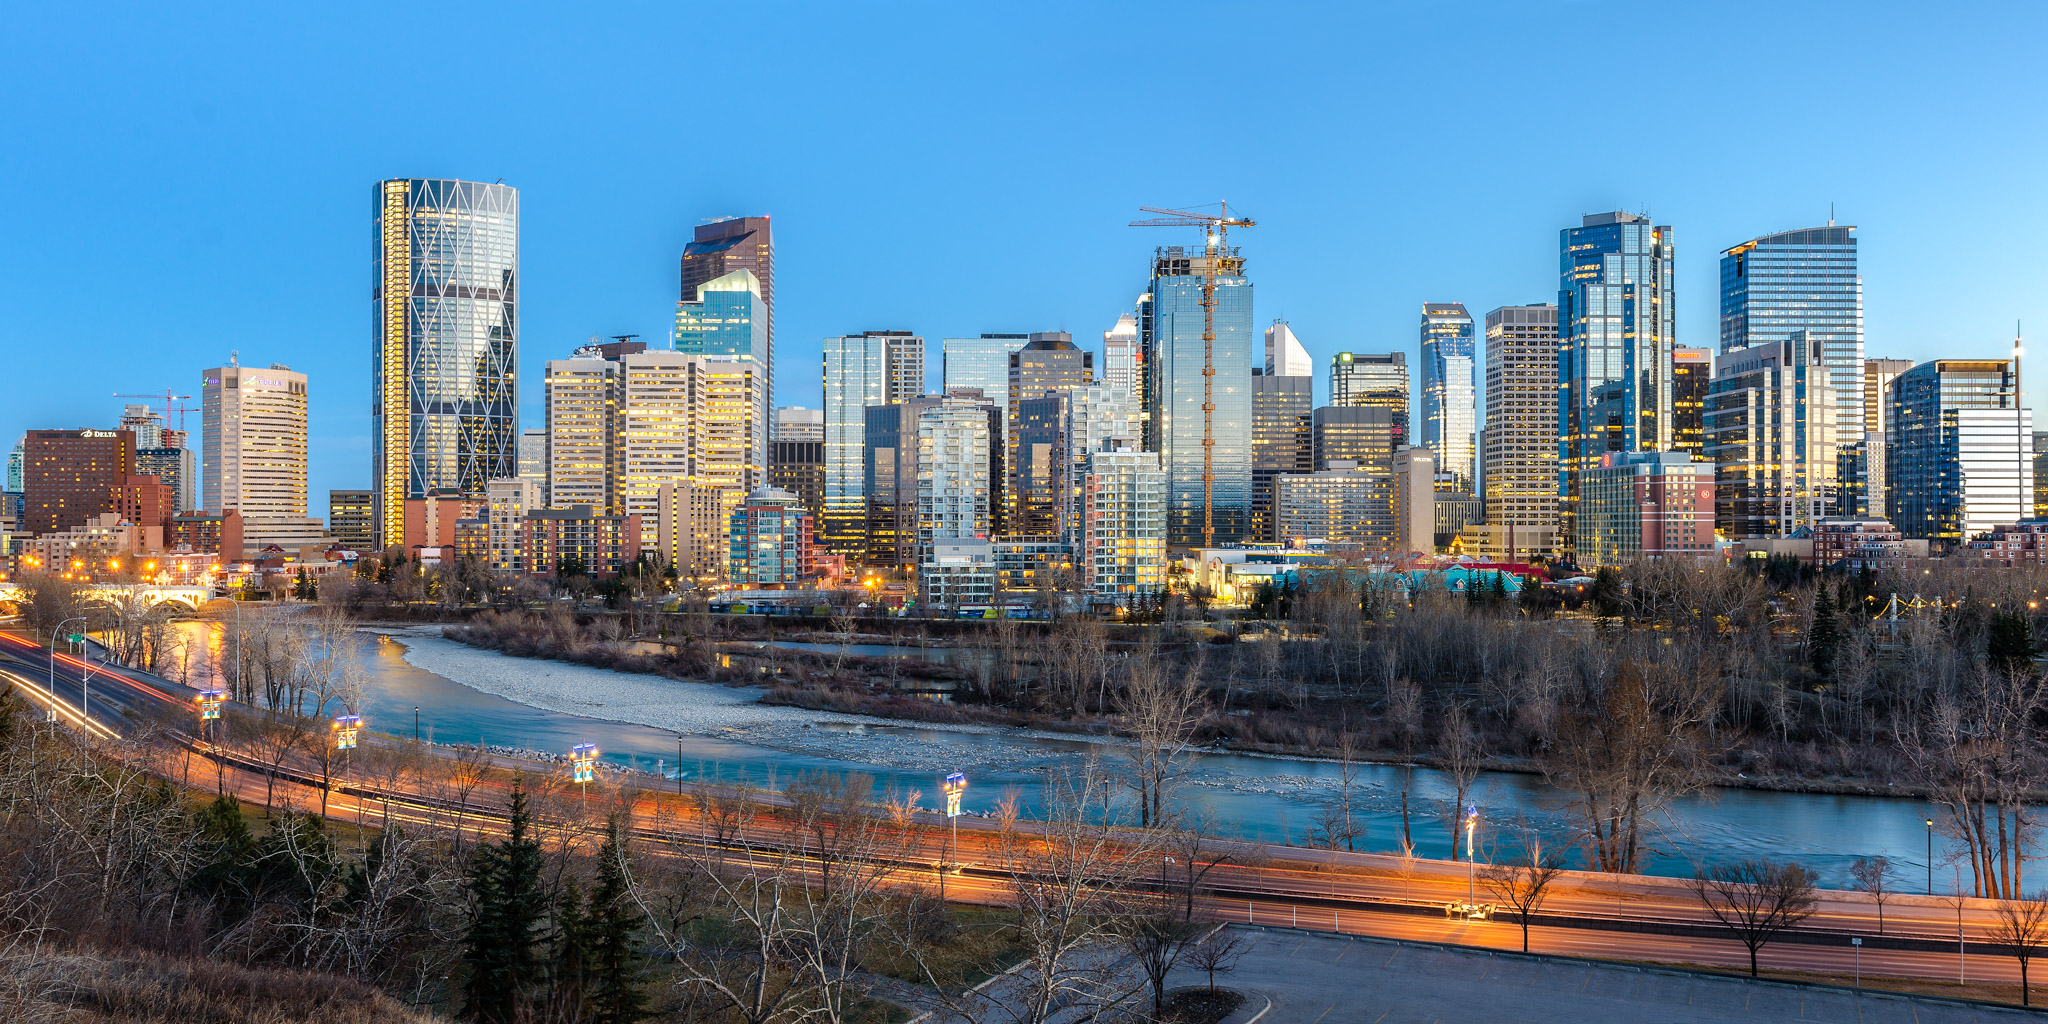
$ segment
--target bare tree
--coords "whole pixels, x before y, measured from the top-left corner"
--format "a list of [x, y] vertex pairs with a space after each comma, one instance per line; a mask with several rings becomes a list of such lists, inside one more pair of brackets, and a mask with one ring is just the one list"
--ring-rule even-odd
[[1780, 932], [1793, 927], [1813, 913], [1816, 905], [1816, 875], [1802, 865], [1758, 857], [1697, 872], [1689, 884], [1700, 902], [1718, 921], [1735, 932], [1748, 950], [1751, 977], [1758, 976], [1757, 951]]
[[1483, 743], [1472, 725], [1465, 705], [1459, 702], [1446, 709], [1438, 738], [1437, 751], [1446, 778], [1453, 788], [1453, 799], [1447, 806], [1444, 817], [1450, 842], [1449, 860], [1459, 860], [1458, 835], [1467, 800], [1481, 772], [1485, 757]]
[[1539, 837], [1531, 830], [1524, 830], [1524, 851], [1520, 858], [1502, 861], [1488, 866], [1480, 872], [1481, 882], [1492, 895], [1515, 912], [1521, 925], [1523, 953], [1530, 952], [1530, 921], [1548, 897], [1550, 886], [1563, 871], [1562, 860], [1558, 854], [1545, 852]]
[[1884, 932], [1884, 906], [1888, 899], [1895, 894], [1892, 883], [1895, 872], [1892, 863], [1884, 856], [1857, 859], [1850, 865], [1850, 872], [1855, 888], [1863, 892], [1871, 898], [1878, 910], [1878, 931], [1881, 936]]
[[1166, 793], [1180, 772], [1179, 759], [1189, 746], [1206, 710], [1201, 681], [1201, 657], [1177, 673], [1150, 652], [1142, 652], [1132, 659], [1118, 711], [1133, 742], [1128, 750], [1139, 793], [1139, 827], [1160, 827], [1165, 824]]
[[1644, 661], [1630, 656], [1619, 663], [1610, 679], [1580, 678], [1560, 719], [1560, 736], [1545, 752], [1540, 762], [1550, 783], [1571, 795], [1571, 807], [1595, 870], [1618, 873], [1635, 873], [1641, 860], [1643, 825], [1672, 798], [1702, 786], [1711, 736], [1706, 727], [1720, 706], [1720, 690], [1706, 666]]
[[1995, 910], [1996, 914], [1989, 933], [1994, 943], [2004, 945], [2017, 962], [2020, 970], [2023, 1006], [2030, 1006], [2030, 991], [2028, 977], [2029, 963], [2048, 942], [2048, 890], [2033, 895], [1998, 901]]
[[1237, 963], [1248, 950], [1239, 934], [1227, 926], [1220, 926], [1189, 946], [1184, 955], [1185, 962], [1192, 968], [1207, 974], [1209, 990], [1212, 994], [1216, 991], [1216, 974], [1233, 971]]

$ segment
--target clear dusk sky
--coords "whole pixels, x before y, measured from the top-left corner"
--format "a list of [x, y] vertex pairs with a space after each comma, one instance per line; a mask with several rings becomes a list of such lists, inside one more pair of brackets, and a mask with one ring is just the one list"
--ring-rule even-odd
[[[324, 515], [326, 489], [368, 485], [371, 183], [392, 176], [502, 179], [522, 190], [522, 400], [526, 425], [540, 425], [540, 365], [594, 335], [636, 333], [665, 344], [677, 291], [677, 258], [694, 224], [718, 216], [769, 213], [777, 231], [778, 404], [817, 405], [820, 337], [866, 329], [912, 329], [927, 337], [934, 383], [942, 336], [1065, 328], [1091, 348], [1142, 288], [1150, 247], [1194, 240], [1194, 231], [1126, 228], [1141, 206], [1229, 202], [1260, 222], [1241, 234], [1260, 324], [1286, 316], [1322, 368], [1335, 351], [1414, 350], [1422, 302], [1461, 301], [1478, 317], [1499, 304], [1556, 301], [1558, 231], [1589, 211], [1640, 210], [1677, 229], [1679, 342], [1706, 348], [1717, 342], [1719, 250], [1758, 234], [1837, 220], [1860, 227], [1869, 356], [2004, 356], [2017, 319], [2047, 341], [2048, 110], [2041, 61], [2048, 10], [2040, 5], [1530, 2], [1496, 4], [595, 4], [174, 5], [23, 4], [9, 8], [0, 38], [0, 181], [10, 199], [0, 251], [0, 438], [31, 428], [112, 426], [126, 392], [197, 391], [199, 371], [239, 351], [244, 364], [284, 363], [312, 377], [312, 515]], [[2030, 388], [2048, 387], [2048, 345], [2034, 344]]]

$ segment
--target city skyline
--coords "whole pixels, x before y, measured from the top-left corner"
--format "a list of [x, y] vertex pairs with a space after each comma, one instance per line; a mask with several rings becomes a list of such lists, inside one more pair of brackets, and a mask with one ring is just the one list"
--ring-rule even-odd
[[[1041, 143], [1077, 153], [1116, 144], [1166, 59], [1112, 43], [1144, 34], [1138, 12], [1106, 14], [1093, 41], [1053, 43], [1029, 17], [979, 12], [1001, 26], [830, 16], [740, 23], [707, 11], [703, 31], [758, 31], [785, 39], [760, 76], [758, 162], [685, 161], [700, 112], [669, 70], [631, 70], [623, 82], [507, 82], [519, 130], [457, 133], [383, 117], [391, 99], [435, 76], [482, 68], [491, 47], [406, 61], [389, 83], [369, 85], [347, 56], [368, 43], [370, 23], [292, 11], [259, 28], [226, 11], [108, 26], [73, 11], [26, 11], [20, 32], [45, 42], [0, 73], [23, 99], [14, 116], [23, 150], [47, 154], [32, 180], [25, 162], [0, 171], [25, 194], [74, 199], [93, 191], [130, 196], [123, 204], [37, 203], [20, 230], [44, 245], [0, 255], [0, 341], [49, 383], [0, 408], [0, 437], [35, 428], [111, 426], [121, 413], [111, 394], [173, 388], [238, 347], [299, 368], [321, 383], [312, 405], [312, 493], [369, 485], [371, 424], [362, 291], [362, 189], [396, 175], [436, 176], [515, 185], [523, 195], [520, 425], [541, 423], [540, 365], [596, 335], [664, 337], [673, 326], [678, 260], [700, 224], [734, 215], [771, 213], [779, 224], [776, 393], [770, 404], [817, 407], [817, 337], [901, 328], [935, 339], [1011, 330], [1066, 330], [1091, 351], [1144, 284], [1152, 239], [1124, 227], [1141, 203], [1231, 200], [1261, 222], [1240, 240], [1261, 281], [1260, 324], [1288, 318], [1320, 369], [1336, 351], [1414, 351], [1414, 307], [1447, 294], [1476, 310], [1554, 300], [1554, 231], [1589, 211], [1645, 209], [1687, 240], [1678, 260], [1679, 339], [1700, 346], [1718, 337], [1718, 252], [1768, 233], [1838, 222], [1858, 224], [1866, 301], [1866, 353], [1922, 361], [1955, 351], [1996, 356], [2017, 320], [2048, 323], [2048, 299], [2021, 244], [2048, 216], [2024, 173], [2048, 147], [2038, 126], [2006, 122], [1964, 98], [2030, 91], [2004, 78], [2026, 62], [2002, 55], [2042, 15], [2015, 11], [2015, 32], [1968, 39], [1945, 25], [1915, 33], [1824, 9], [1775, 12], [1766, 35], [1681, 12], [1651, 12], [1639, 30], [1677, 41], [1665, 127], [1679, 149], [1657, 165], [1540, 167], [1503, 176], [1475, 158], [1482, 139], [1542, 139], [1568, 116], [1569, 74], [1520, 64], [1509, 94], [1498, 71], [1435, 85], [1406, 109], [1360, 113], [1354, 98], [1395, 89], [1429, 62], [1397, 45], [1424, 28], [1456, 33], [1471, 48], [1569, 45], [1570, 32], [1539, 11], [1504, 7], [1461, 14], [1323, 11], [1309, 33], [1305, 15], [1284, 13], [1246, 31], [1299, 49], [1283, 81], [1254, 83], [1227, 102], [1250, 132], [1243, 145], [1285, 145], [1299, 158], [1283, 162], [1118, 161], [1083, 173], [994, 160], [1014, 139], [977, 127], [948, 145], [954, 160], [862, 164], [788, 158], [798, 150], [849, 148], [859, 119], [837, 115], [884, 101], [902, 113], [887, 139], [911, 138], [977, 106]], [[805, 63], [853, 44], [922, 53], [968, 86], [958, 98], [880, 83], [821, 98]], [[1863, 56], [1826, 83], [1725, 83], [1727, 62], [1820, 31]], [[1377, 161], [1363, 190], [1334, 171], [1363, 148], [1423, 125], [1454, 125], [1472, 140], [1475, 160], [1427, 170]], [[979, 71], [989, 54], [951, 45], [966, 37], [1021, 51], [1047, 45], [1087, 69], [1074, 80], [1006, 81]], [[252, 41], [258, 31], [302, 41], [263, 47], [260, 66], [171, 73], [164, 61], [181, 38]], [[484, 31], [550, 39], [550, 46], [642, 54], [662, 30], [632, 41], [591, 25], [536, 32], [528, 11]], [[1836, 142], [1813, 158], [1758, 176], [1744, 153], [1787, 146], [1824, 115]], [[230, 287], [223, 269], [239, 251], [262, 251], [294, 290], [257, 294]], [[1059, 237], [1060, 273], [1028, 289], [1005, 287], [1048, 233]], [[1954, 64], [1933, 85], [1909, 83], [1881, 69], [1931, 52]], [[1473, 247], [1434, 227], [1449, 206], [1489, 224], [1488, 246]], [[118, 373], [78, 374], [64, 351], [83, 345], [118, 353]], [[104, 273], [135, 283], [73, 313], [85, 282]], [[1354, 83], [1338, 77], [1340, 43], [1363, 46], [1370, 71]], [[620, 138], [647, 144], [632, 162], [592, 162], [586, 154]], [[218, 325], [243, 317], [291, 327], [281, 336], [222, 335]], [[890, 251], [890, 271], [841, 256], [858, 245]], [[257, 194], [232, 206], [207, 200], [227, 178]], [[1726, 111], [1741, 107], [1747, 146], [1725, 145]], [[147, 146], [149, 173], [106, 155]], [[1398, 256], [1361, 245], [1369, 237], [1403, 237]], [[1192, 113], [1167, 112], [1172, 129], [1199, 137]], [[84, 90], [56, 84], [81, 77], [108, 83]], [[1957, 215], [1963, 205], [1997, 210], [1997, 217]], [[277, 116], [282, 96], [308, 116]], [[910, 200], [924, 215], [894, 216]]]

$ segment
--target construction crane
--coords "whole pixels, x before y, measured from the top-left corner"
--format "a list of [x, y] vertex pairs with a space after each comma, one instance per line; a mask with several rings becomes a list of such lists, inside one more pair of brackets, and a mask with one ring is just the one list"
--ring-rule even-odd
[[154, 400], [161, 399], [164, 403], [165, 422], [167, 427], [170, 415], [174, 410], [179, 414], [180, 432], [185, 431], [185, 414], [194, 408], [176, 404], [194, 397], [189, 395], [180, 396], [174, 394], [174, 389], [166, 388], [162, 394], [131, 394], [115, 393], [112, 397], [123, 398], [144, 398]]
[[1204, 358], [1203, 426], [1203, 547], [1214, 547], [1213, 500], [1214, 467], [1213, 398], [1215, 323], [1215, 281], [1220, 260], [1228, 256], [1227, 230], [1232, 227], [1253, 227], [1253, 219], [1229, 216], [1227, 201], [1220, 201], [1215, 215], [1168, 208], [1140, 207], [1141, 211], [1161, 215], [1152, 219], [1130, 222], [1131, 227], [1198, 227], [1204, 229], [1206, 259], [1201, 260]]

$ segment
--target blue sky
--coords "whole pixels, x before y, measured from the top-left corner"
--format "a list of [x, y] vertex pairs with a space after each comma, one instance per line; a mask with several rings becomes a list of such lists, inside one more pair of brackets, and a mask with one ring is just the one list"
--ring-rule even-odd
[[0, 438], [31, 428], [111, 425], [116, 391], [193, 390], [199, 371], [239, 349], [244, 363], [285, 363], [312, 376], [314, 516], [328, 489], [368, 484], [369, 186], [385, 176], [499, 177], [523, 190], [523, 411], [538, 426], [539, 364], [598, 334], [665, 336], [676, 297], [676, 258], [695, 223], [725, 214], [771, 213], [778, 236], [778, 404], [816, 404], [819, 338], [845, 331], [904, 328], [940, 336], [1064, 328], [1092, 346], [1141, 289], [1148, 250], [1182, 235], [1125, 228], [1140, 206], [1229, 201], [1261, 222], [1242, 234], [1260, 323], [1285, 315], [1320, 364], [1338, 350], [1414, 349], [1421, 302], [1462, 301], [1477, 315], [1499, 304], [1555, 300], [1557, 231], [1588, 211], [1645, 210], [1678, 232], [1680, 342], [1707, 347], [1716, 339], [1718, 250], [1752, 235], [1838, 219], [1861, 227], [1868, 353], [1917, 359], [2005, 353], [2016, 318], [2046, 339], [2043, 83], [2036, 64], [2048, 7], [1533, 2], [1500, 5], [1050, 4], [382, 5], [365, 14], [229, 5], [17, 5], [0, 40], [0, 183], [12, 199], [0, 251]]

